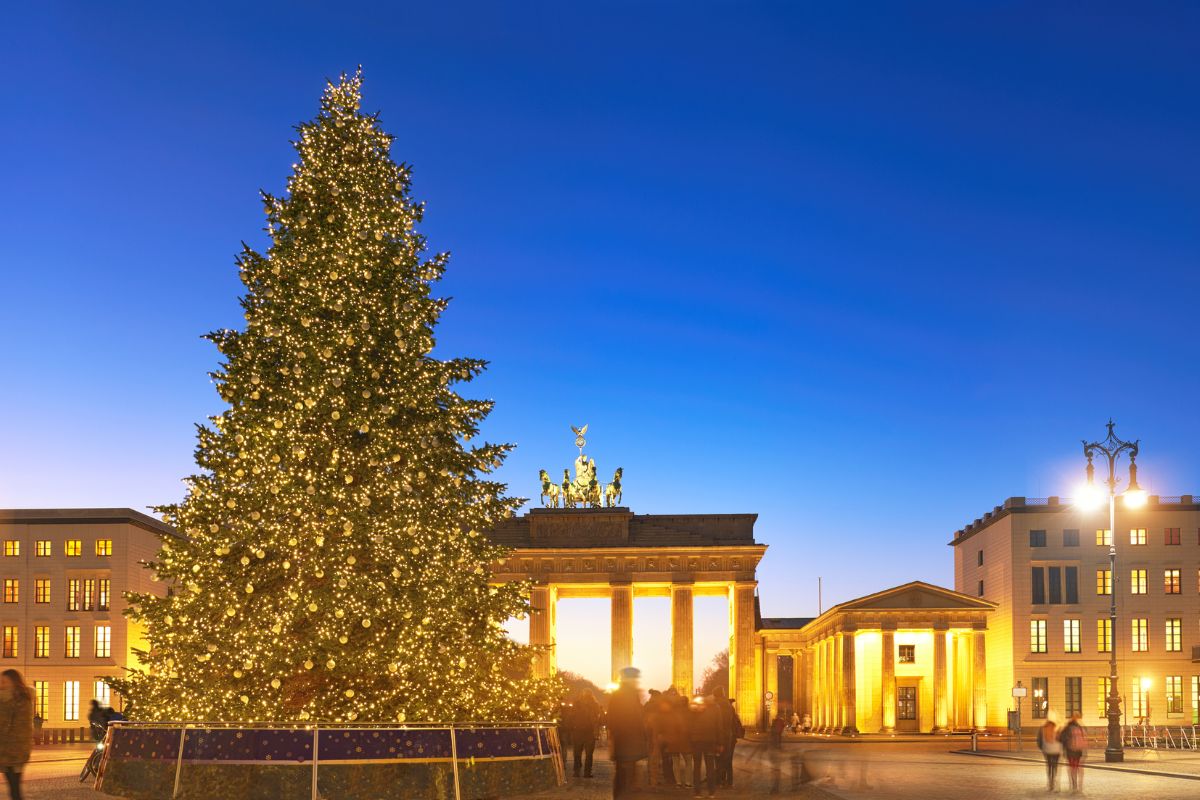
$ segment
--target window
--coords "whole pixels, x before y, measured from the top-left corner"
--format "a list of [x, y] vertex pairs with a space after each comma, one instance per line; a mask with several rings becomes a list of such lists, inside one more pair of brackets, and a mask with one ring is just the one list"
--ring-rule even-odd
[[1134, 652], [1144, 652], [1148, 651], [1147, 619], [1143, 618], [1136, 618], [1131, 620], [1131, 650]]
[[1178, 618], [1165, 620], [1165, 649], [1169, 652], [1182, 652], [1182, 621]]
[[47, 626], [37, 626], [35, 629], [35, 647], [34, 658], [49, 658], [50, 650], [50, 628]]
[[1082, 677], [1066, 677], [1066, 694], [1065, 698], [1066, 712], [1068, 719], [1074, 714], [1082, 714]]
[[4, 553], [5, 557], [18, 557], [20, 554], [20, 540], [5, 540], [4, 545]]
[[18, 658], [18, 626], [4, 626], [3, 631], [3, 658]]
[[1112, 532], [1108, 529], [1097, 529], [1096, 534], [1096, 542], [1097, 546], [1112, 546]]
[[36, 543], [36, 557], [50, 557], [52, 554], [52, 546], [50, 540], [38, 540]]
[[1040, 567], [1033, 567], [1031, 571], [1031, 600], [1032, 604], [1037, 605], [1045, 604], [1046, 600], [1045, 595], [1044, 572], [1044, 568]]
[[1077, 619], [1067, 619], [1063, 621], [1064, 641], [1064, 652], [1071, 653], [1076, 653], [1080, 652], [1080, 621]]
[[1164, 590], [1166, 594], [1181, 594], [1181, 581], [1179, 569], [1166, 569], [1164, 572]]
[[1111, 652], [1112, 644], [1112, 622], [1111, 618], [1102, 618], [1097, 620], [1097, 652]]
[[84, 580], [83, 599], [83, 609], [87, 611], [95, 610], [95, 579], [89, 578]]
[[68, 583], [67, 611], [78, 611], [80, 607], [80, 593], [81, 581], [77, 578], [69, 578]]
[[66, 540], [64, 544], [64, 552], [67, 557], [79, 557], [82, 553], [82, 544], [81, 540], [75, 539]]
[[111, 687], [103, 680], [97, 680], [94, 682], [93, 695], [94, 699], [98, 701], [103, 706], [111, 706]]
[[64, 684], [64, 721], [77, 721], [79, 718], [79, 691], [80, 687], [78, 681], [66, 681]]
[[66, 626], [65, 631], [65, 658], [80, 658], [80, 646], [81, 630], [80, 626]]
[[979, 579], [978, 584], [978, 596], [983, 598], [984, 594], [984, 581]]
[[1131, 569], [1131, 581], [1130, 579], [1131, 594], [1147, 594], [1147, 569]]
[[1191, 718], [1192, 725], [1200, 725], [1200, 676], [1191, 676], [1191, 707], [1192, 711]]
[[111, 580], [107, 578], [102, 578], [98, 580], [98, 609], [104, 611], [110, 610]]
[[1182, 676], [1165, 676], [1165, 685], [1167, 705], [1167, 714], [1183, 714], [1183, 701]]
[[95, 552], [97, 556], [104, 557], [110, 557], [112, 554], [112, 539], [97, 539], [95, 543]]
[[984, 553], [982, 549], [977, 552], [977, 566], [982, 566], [984, 562]]
[[51, 584], [49, 578], [37, 578], [35, 581], [35, 603], [40, 604], [46, 604], [50, 603], [50, 596]]
[[898, 648], [898, 652], [899, 656], [898, 661], [902, 664], [915, 664], [915, 645], [907, 644], [901, 644]]
[[1098, 716], [1103, 717], [1107, 717], [1107, 701], [1110, 690], [1110, 678], [1106, 676], [1102, 676], [1098, 678], [1097, 686], [1098, 688]]
[[1052, 566], [1047, 569], [1049, 581], [1049, 602], [1052, 604], [1061, 604], [1063, 599], [1062, 594], [1062, 571], [1060, 567]]
[[[1112, 579], [1111, 570], [1107, 569], [1096, 569], [1096, 595], [1108, 595], [1112, 593]], [[1198, 586], [1200, 586], [1200, 575], [1198, 575]]]
[[1078, 568], [1073, 566], [1069, 566], [1064, 568], [1066, 604], [1076, 604], [1079, 602], [1078, 595]]
[[1030, 621], [1030, 653], [1047, 653], [1046, 635], [1047, 623], [1045, 619], [1035, 619]]
[[1038, 719], [1045, 719], [1049, 708], [1048, 685], [1048, 678], [1044, 677], [1034, 677], [1032, 680], [1032, 696], [1033, 718]]
[[7, 604], [19, 603], [19, 580], [14, 578], [4, 578], [3, 602]]
[[1079, 529], [1065, 529], [1063, 532], [1063, 543], [1064, 547], [1079, 547]]
[[1147, 543], [1146, 529], [1139, 529], [1130, 529], [1130, 545], [1146, 545]]
[[1132, 679], [1131, 686], [1129, 716], [1134, 720], [1141, 720], [1146, 717], [1147, 699], [1147, 691], [1142, 689], [1142, 679], [1139, 675]]
[[1164, 528], [1164, 544], [1177, 546], [1181, 544], [1181, 528]]
[[1031, 530], [1029, 533], [1029, 547], [1046, 547], [1046, 530]]
[[48, 715], [48, 696], [49, 686], [48, 681], [40, 680], [33, 681], [35, 714], [45, 721]]
[[95, 656], [98, 658], [107, 658], [111, 657], [111, 625], [95, 625]]

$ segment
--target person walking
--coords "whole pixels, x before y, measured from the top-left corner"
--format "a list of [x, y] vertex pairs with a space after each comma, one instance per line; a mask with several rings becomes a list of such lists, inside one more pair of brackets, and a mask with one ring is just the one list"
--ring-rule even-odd
[[712, 697], [695, 696], [688, 706], [687, 733], [693, 761], [692, 784], [694, 796], [700, 797], [701, 793], [702, 778], [707, 781], [707, 797], [714, 797], [718, 772], [717, 759], [721, 738], [721, 716], [718, 706]]
[[578, 695], [568, 711], [566, 723], [572, 746], [572, 765], [574, 777], [580, 777], [582, 767], [582, 777], [592, 778], [594, 753], [601, 712], [599, 705], [591, 692], [584, 688]]
[[1047, 792], [1057, 792], [1057, 771], [1062, 749], [1062, 745], [1058, 738], [1058, 731], [1057, 726], [1053, 719], [1049, 719], [1040, 727], [1037, 736], [1037, 744], [1045, 759], [1047, 774]]
[[641, 672], [632, 666], [620, 670], [620, 684], [610, 697], [607, 716], [610, 756], [614, 763], [613, 800], [629, 797], [636, 785], [636, 763], [648, 757], [645, 714], [640, 699], [638, 685]]
[[727, 698], [724, 687], [717, 686], [714, 690], [711, 699], [716, 709], [719, 719], [719, 734], [717, 756], [717, 785], [723, 787], [732, 787], [733, 772], [732, 767], [734, 745], [736, 741], [736, 731], [741, 725], [733, 706]]
[[1083, 774], [1082, 763], [1087, 747], [1087, 740], [1086, 731], [1080, 723], [1081, 715], [1077, 712], [1072, 714], [1070, 719], [1058, 736], [1068, 763], [1069, 780], [1072, 793], [1081, 793], [1083, 789]]
[[33, 735], [33, 696], [20, 673], [14, 669], [8, 669], [0, 673], [0, 768], [4, 773], [8, 783], [11, 800], [22, 800], [21, 781], [24, 768], [30, 759]]
[[668, 762], [671, 766], [671, 776], [676, 788], [692, 787], [692, 749], [688, 734], [688, 724], [689, 704], [688, 699], [672, 689], [667, 692], [665, 698], [669, 704], [664, 725], [664, 737]]

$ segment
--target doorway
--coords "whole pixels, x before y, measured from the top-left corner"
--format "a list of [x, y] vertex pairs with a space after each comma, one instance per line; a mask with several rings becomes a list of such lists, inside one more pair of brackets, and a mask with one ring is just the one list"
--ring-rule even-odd
[[898, 684], [896, 688], [896, 731], [919, 732], [919, 694], [917, 685], [914, 683], [906, 685]]

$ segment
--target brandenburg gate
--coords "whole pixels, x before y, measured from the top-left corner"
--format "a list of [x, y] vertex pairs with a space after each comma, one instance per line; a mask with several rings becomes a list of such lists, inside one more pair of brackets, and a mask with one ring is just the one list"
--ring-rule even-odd
[[745, 724], [754, 724], [759, 703], [756, 664], [756, 569], [767, 548], [754, 541], [755, 514], [685, 515], [635, 515], [626, 506], [574, 508], [534, 508], [524, 515], [506, 521], [492, 532], [493, 540], [512, 549], [510, 555], [496, 566], [494, 577], [500, 581], [531, 579], [530, 645], [545, 647], [535, 664], [535, 673], [544, 677], [556, 670], [556, 603], [563, 598], [609, 598], [611, 603], [611, 667], [614, 678], [621, 669], [631, 665], [633, 651], [632, 612], [634, 597], [671, 597], [672, 683], [687, 696], [693, 689], [693, 598], [710, 595], [727, 597], [729, 612], [730, 691]]

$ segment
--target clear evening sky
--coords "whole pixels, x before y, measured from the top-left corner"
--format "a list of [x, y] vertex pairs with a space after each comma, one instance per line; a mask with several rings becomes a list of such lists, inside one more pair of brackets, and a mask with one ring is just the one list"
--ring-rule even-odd
[[[292, 161], [292, 124], [314, 115], [325, 78], [364, 65], [366, 104], [396, 136], [395, 157], [412, 163], [432, 246], [454, 253], [443, 291], [455, 298], [439, 330], [439, 352], [487, 357], [493, 365], [473, 391], [498, 401], [486, 433], [520, 446], [503, 471], [515, 494], [533, 495], [539, 467], [560, 475], [575, 454], [569, 424], [590, 423], [589, 448], [604, 478], [624, 466], [627, 504], [640, 513], [758, 512], [757, 537], [771, 546], [760, 573], [764, 614], [814, 615], [817, 577], [824, 576], [826, 605], [914, 579], [952, 584], [950, 533], [1010, 495], [1069, 495], [1082, 474], [1080, 438], [1100, 438], [1110, 414], [1125, 437], [1142, 439], [1144, 484], [1155, 494], [1200, 493], [1200, 322], [1200, 48], [1200, 9], [1188, 3], [631, 3], [23, 4], [7, 9], [0, 45], [5, 74], [0, 131], [0, 273], [3, 277], [0, 507], [133, 506], [176, 500], [192, 464], [193, 424], [221, 407], [206, 375], [218, 356], [199, 334], [241, 322], [234, 256], [241, 240], [264, 244], [259, 188], [280, 192]], [[585, 604], [567, 610], [577, 667], [596, 677], [607, 671], [607, 619]], [[644, 603], [636, 613], [652, 684], [665, 672], [665, 605]], [[700, 612], [702, 658], [720, 645], [721, 608]]]

